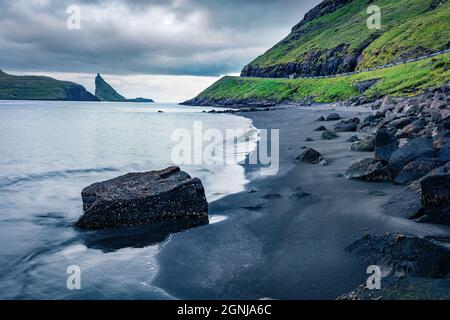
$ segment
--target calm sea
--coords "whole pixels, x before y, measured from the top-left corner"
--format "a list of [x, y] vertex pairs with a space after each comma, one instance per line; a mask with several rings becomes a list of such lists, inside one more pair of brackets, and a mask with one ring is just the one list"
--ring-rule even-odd
[[[2, 101], [0, 108], [0, 299], [163, 299], [172, 298], [151, 283], [159, 267], [154, 258], [158, 251], [171, 237], [162, 236], [157, 243], [147, 230], [129, 231], [83, 232], [72, 226], [82, 213], [81, 190], [88, 185], [127, 173], [162, 169], [173, 164], [170, 151], [178, 143], [170, 141], [174, 130], [181, 129], [194, 130], [194, 123], [201, 122], [204, 131], [210, 128], [218, 129], [225, 133], [225, 129], [244, 129], [245, 135], [256, 141], [257, 132], [249, 119], [233, 115], [204, 113], [210, 108], [192, 108], [167, 104]], [[229, 149], [236, 157], [236, 164], [196, 165], [183, 165], [182, 169], [203, 180], [209, 202], [229, 194], [242, 191], [247, 182], [243, 169], [237, 162], [242, 161], [249, 150], [247, 145], [233, 144], [233, 140], [224, 142], [235, 147]], [[81, 271], [81, 290], [68, 290], [66, 283], [68, 276], [66, 269], [72, 265], [79, 266]], [[210, 217], [213, 222], [220, 217]]]

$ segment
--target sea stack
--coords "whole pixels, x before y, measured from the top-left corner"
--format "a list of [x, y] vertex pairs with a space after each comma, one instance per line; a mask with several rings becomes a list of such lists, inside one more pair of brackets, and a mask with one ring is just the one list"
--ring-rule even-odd
[[101, 101], [116, 102], [125, 102], [128, 100], [123, 96], [121, 95], [111, 86], [102, 78], [100, 74], [97, 74], [95, 81], [95, 85], [96, 87], [95, 92], [95, 96], [99, 98]]

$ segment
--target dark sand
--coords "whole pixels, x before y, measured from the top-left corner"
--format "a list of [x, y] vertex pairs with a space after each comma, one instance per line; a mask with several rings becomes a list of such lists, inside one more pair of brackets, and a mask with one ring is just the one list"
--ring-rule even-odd
[[[219, 216], [226, 216], [227, 220], [174, 235], [162, 248], [158, 256], [160, 271], [153, 284], [163, 289], [176, 298], [189, 299], [257, 299], [266, 297], [277, 299], [333, 299], [352, 290], [367, 279], [366, 271], [367, 265], [346, 253], [345, 247], [366, 233], [409, 232], [419, 235], [450, 233], [449, 227], [420, 224], [385, 214], [380, 206], [392, 195], [401, 191], [402, 187], [387, 183], [371, 183], [347, 180], [341, 176], [352, 162], [363, 157], [372, 157], [371, 153], [348, 152], [350, 145], [346, 140], [356, 133], [339, 133], [339, 139], [326, 141], [320, 139], [322, 132], [314, 132], [315, 128], [323, 124], [331, 130], [336, 122], [316, 122], [320, 115], [326, 116], [332, 112], [329, 107], [307, 109], [290, 109], [242, 114], [252, 119], [256, 128], [280, 128], [280, 172], [274, 176], [255, 178], [255, 168], [246, 166], [247, 174], [254, 180], [246, 187], [257, 192], [244, 192], [226, 197], [211, 204], [210, 213], [213, 222]], [[302, 153], [302, 146], [313, 147], [332, 163], [324, 167], [305, 164], [295, 164], [293, 159]], [[348, 109], [337, 110], [343, 117], [358, 116], [362, 119], [370, 111]], [[256, 202], [263, 202], [263, 208], [259, 210], [241, 209]], [[281, 194], [282, 198], [262, 199], [266, 194]], [[313, 196], [290, 197], [297, 192], [307, 192]], [[314, 142], [304, 142], [307, 137], [314, 138]], [[358, 132], [360, 138], [365, 135]]]

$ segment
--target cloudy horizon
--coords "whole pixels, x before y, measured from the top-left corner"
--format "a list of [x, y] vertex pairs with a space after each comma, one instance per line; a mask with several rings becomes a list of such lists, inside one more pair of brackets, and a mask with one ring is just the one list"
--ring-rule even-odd
[[[293, 26], [313, 7], [321, 1], [317, 0], [155, 0], [148, 1], [142, 0], [18, 0], [14, 1], [0, 0], [0, 69], [14, 74], [43, 74], [79, 83], [92, 92], [96, 73], [100, 73], [122, 94], [130, 98], [142, 96], [161, 101], [179, 101], [191, 98], [225, 74], [238, 74], [242, 67], [264, 52], [288, 34]], [[68, 18], [67, 7], [77, 5], [81, 11], [81, 29], [71, 30], [65, 26]]]

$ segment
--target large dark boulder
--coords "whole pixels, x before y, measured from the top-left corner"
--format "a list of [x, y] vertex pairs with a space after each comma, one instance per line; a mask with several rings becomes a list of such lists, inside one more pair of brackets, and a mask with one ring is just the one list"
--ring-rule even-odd
[[341, 119], [340, 115], [336, 113], [333, 113], [329, 115], [326, 120], [329, 121], [336, 121]]
[[353, 132], [357, 131], [358, 125], [360, 123], [360, 119], [355, 117], [356, 118], [354, 118], [347, 120], [341, 122], [335, 126], [335, 131], [340, 132]]
[[301, 155], [296, 158], [295, 160], [300, 162], [304, 162], [312, 164], [319, 164], [323, 159], [322, 155], [317, 151], [313, 149], [309, 148]]
[[421, 158], [431, 158], [435, 157], [436, 153], [433, 145], [431, 140], [425, 137], [412, 140], [408, 142], [399, 149], [393, 153], [389, 161], [389, 166], [394, 172], [399, 173], [404, 167], [406, 165], [411, 162]]
[[385, 128], [382, 128], [377, 131], [374, 144], [375, 156], [376, 160], [388, 162], [394, 152], [398, 149], [398, 142], [393, 133], [393, 132]]
[[376, 160], [371, 158], [366, 158], [358, 161], [351, 165], [346, 171], [345, 176], [348, 179], [355, 179], [367, 181], [379, 182], [392, 181], [393, 177], [387, 166]]
[[348, 246], [347, 250], [356, 255], [362, 257], [368, 265], [378, 265], [384, 270], [392, 270], [393, 273], [399, 275], [407, 274], [427, 278], [441, 278], [447, 275], [450, 271], [450, 250], [443, 246], [432, 241], [428, 240], [412, 235], [405, 235], [397, 233], [390, 233], [382, 235], [367, 235]]
[[420, 220], [420, 222], [426, 222], [430, 223], [450, 225], [450, 170], [448, 170], [440, 174], [431, 175], [425, 178], [421, 182], [421, 198], [422, 208], [424, 215]]
[[98, 229], [141, 225], [172, 221], [188, 221], [192, 225], [193, 220], [197, 225], [208, 224], [208, 205], [202, 183], [198, 178], [191, 178], [187, 173], [183, 172], [177, 167], [171, 167], [164, 170], [141, 173], [130, 173], [108, 181], [93, 184], [82, 191], [83, 208], [84, 213], [77, 223], [78, 227], [90, 229]]
[[421, 178], [426, 175], [433, 170], [439, 167], [443, 164], [439, 159], [433, 158], [423, 158], [412, 162], [406, 165], [397, 176], [394, 181], [397, 184], [407, 184]]

